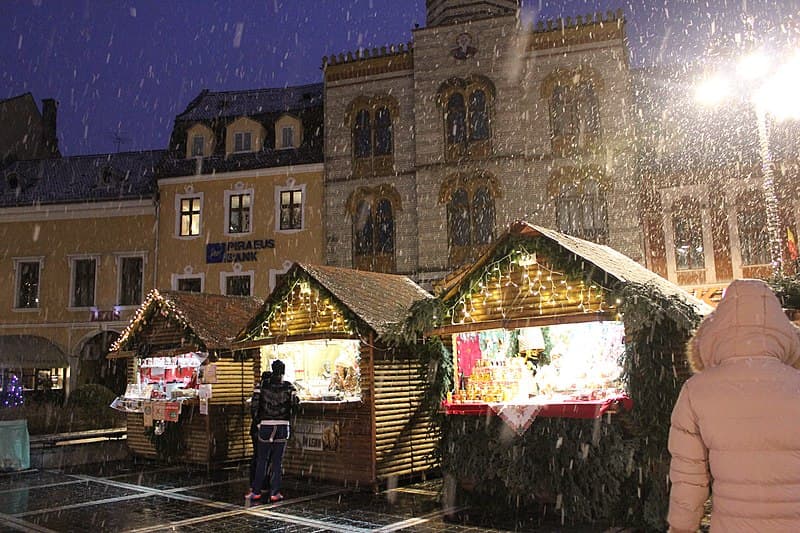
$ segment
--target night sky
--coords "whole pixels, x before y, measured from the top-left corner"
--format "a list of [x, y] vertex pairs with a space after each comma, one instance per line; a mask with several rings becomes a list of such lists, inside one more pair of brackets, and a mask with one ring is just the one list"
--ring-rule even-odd
[[[63, 156], [146, 149], [165, 148], [175, 115], [184, 110], [189, 101], [205, 88], [216, 91], [246, 89], [321, 82], [321, 57], [368, 47], [409, 42], [414, 24], [425, 25], [425, 0], [2, 0], [0, 8], [0, 100], [30, 91], [40, 107], [43, 97], [59, 100], [58, 133]], [[745, 11], [755, 19], [758, 33], [780, 34], [780, 24], [798, 20], [798, 0], [643, 0], [636, 2], [569, 0], [525, 0], [521, 17], [526, 22], [561, 16], [585, 15], [592, 12], [622, 9], [629, 22], [628, 33], [633, 67], [704, 60], [710, 42], [732, 42], [732, 34], [742, 31], [741, 14]]]

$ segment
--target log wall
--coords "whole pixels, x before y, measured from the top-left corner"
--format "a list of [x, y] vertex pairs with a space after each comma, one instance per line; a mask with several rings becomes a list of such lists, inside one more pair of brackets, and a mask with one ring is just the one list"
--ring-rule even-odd
[[405, 476], [420, 473], [437, 466], [433, 454], [436, 444], [436, 438], [422, 404], [426, 382], [422, 375], [421, 363], [406, 352], [396, 352], [381, 350], [376, 353], [375, 362], [375, 385], [376, 473], [379, 480], [384, 480], [397, 476]]
[[304, 450], [299, 447], [295, 434], [290, 440], [284, 460], [284, 470], [290, 474], [334, 481], [340, 481], [355, 485], [375, 485], [376, 481], [374, 466], [374, 442], [372, 418], [373, 378], [373, 356], [372, 349], [364, 343], [360, 343], [360, 364], [362, 399], [360, 404], [321, 405], [307, 404], [302, 406], [296, 420], [300, 422], [339, 423], [339, 445], [337, 450]]

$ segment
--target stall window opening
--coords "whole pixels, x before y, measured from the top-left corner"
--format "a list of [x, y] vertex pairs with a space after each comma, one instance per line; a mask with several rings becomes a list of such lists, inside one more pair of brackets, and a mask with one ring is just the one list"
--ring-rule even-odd
[[321, 340], [290, 342], [263, 347], [261, 355], [262, 371], [267, 370], [274, 359], [281, 359], [286, 365], [285, 379], [295, 384], [301, 401], [344, 401], [359, 400], [361, 396], [359, 341], [348, 339]]
[[499, 329], [455, 334], [453, 340], [456, 368], [455, 399], [459, 401], [515, 402], [601, 399], [618, 394], [621, 385], [619, 360], [624, 351], [624, 328], [621, 322], [609, 321], [522, 328], [514, 330]]

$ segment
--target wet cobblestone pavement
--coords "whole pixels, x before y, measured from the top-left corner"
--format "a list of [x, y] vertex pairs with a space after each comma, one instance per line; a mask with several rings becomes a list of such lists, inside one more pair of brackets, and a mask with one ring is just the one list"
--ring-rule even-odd
[[[233, 533], [241, 531], [292, 532], [380, 532], [407, 531], [419, 533], [452, 532], [456, 533], [504, 531], [575, 532], [603, 531], [604, 528], [579, 528], [543, 524], [525, 525], [508, 517], [482, 517], [476, 524], [464, 519], [452, 521], [447, 518], [454, 510], [445, 510], [440, 501], [441, 479], [412, 483], [378, 493], [290, 478], [284, 480], [285, 501], [274, 504], [246, 506], [243, 495], [247, 490], [247, 470], [242, 467], [233, 467], [210, 472], [185, 466], [167, 466], [148, 463], [112, 463], [69, 470], [36, 470], [10, 474], [0, 474], [0, 531], [71, 532], [81, 531], [146, 532], [172, 531]], [[457, 510], [463, 518], [467, 511]]]

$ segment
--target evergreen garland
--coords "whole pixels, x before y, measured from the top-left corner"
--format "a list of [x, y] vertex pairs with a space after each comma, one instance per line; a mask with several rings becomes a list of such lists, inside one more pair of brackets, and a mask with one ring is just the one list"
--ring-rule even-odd
[[500, 259], [475, 272], [460, 284], [460, 291], [446, 302], [436, 299], [417, 302], [406, 319], [386, 340], [405, 343], [425, 364], [429, 386], [425, 393], [425, 404], [441, 438], [437, 449], [444, 471], [473, 486], [472, 492], [463, 494], [473, 505], [515, 508], [538, 500], [556, 503], [567, 520], [574, 522], [602, 521], [663, 531], [668, 504], [668, 457], [667, 444], [671, 412], [682, 384], [689, 375], [684, 346], [701, 319], [694, 308], [676, 296], [667, 296], [655, 286], [620, 281], [608, 290], [610, 299], [618, 300], [625, 327], [626, 344], [621, 363], [626, 388], [634, 403], [634, 411], [601, 421], [596, 431], [591, 420], [548, 418], [536, 419], [526, 433], [519, 437], [498, 417], [445, 416], [440, 406], [447, 392], [453, 388], [453, 356], [439, 338], [420, 342], [425, 332], [442, 325], [448, 306], [473, 290], [493, 271], [504, 267], [519, 254], [540, 253], [552, 267], [563, 270], [567, 276], [597, 283], [602, 272], [548, 239], [510, 239], [497, 254]]

